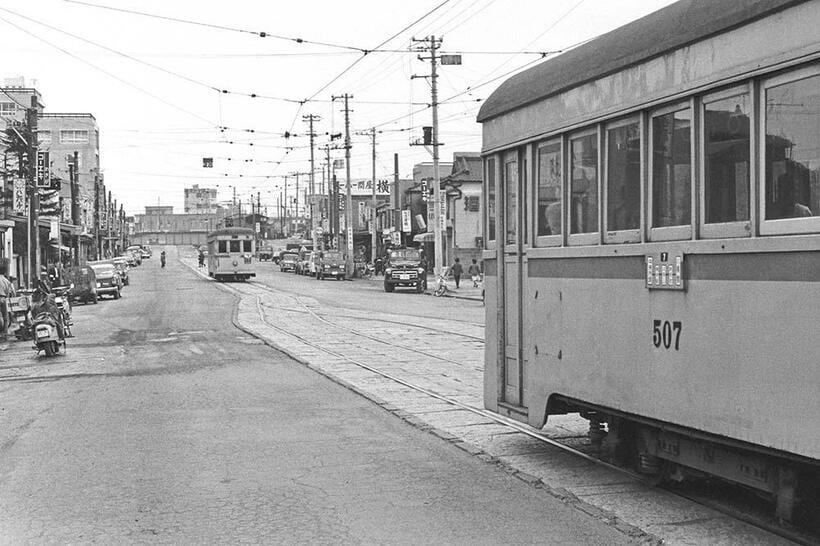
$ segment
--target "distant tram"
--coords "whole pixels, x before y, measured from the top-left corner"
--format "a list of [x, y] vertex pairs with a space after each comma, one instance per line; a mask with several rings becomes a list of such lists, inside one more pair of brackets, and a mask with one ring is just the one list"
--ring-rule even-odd
[[250, 228], [231, 227], [216, 230], [207, 235], [208, 259], [208, 275], [217, 280], [246, 280], [255, 276], [255, 232]]
[[510, 78], [486, 100], [477, 116], [483, 127], [486, 301], [485, 408], [541, 428], [551, 414], [578, 413], [590, 421], [590, 440], [611, 460], [624, 462], [660, 479], [683, 480], [705, 474], [720, 476], [770, 499], [779, 519], [817, 525], [820, 467], [820, 113], [820, 0], [682, 0]]

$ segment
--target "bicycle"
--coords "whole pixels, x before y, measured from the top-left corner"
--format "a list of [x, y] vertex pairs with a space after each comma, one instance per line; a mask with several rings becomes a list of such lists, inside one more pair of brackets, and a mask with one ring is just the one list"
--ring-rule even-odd
[[436, 287], [433, 293], [435, 297], [440, 297], [446, 294], [447, 290], [447, 285], [446, 281], [448, 277], [452, 277], [451, 271], [449, 267], [443, 267], [438, 277]]

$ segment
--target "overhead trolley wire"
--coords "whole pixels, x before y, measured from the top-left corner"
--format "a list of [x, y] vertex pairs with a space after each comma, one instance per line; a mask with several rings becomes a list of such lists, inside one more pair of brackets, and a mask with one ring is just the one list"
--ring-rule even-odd
[[63, 0], [69, 3], [76, 4], [99, 9], [103, 9], [151, 18], [184, 24], [233, 32], [254, 35], [263, 38], [272, 38], [302, 44], [318, 45], [326, 47], [349, 50], [363, 53], [367, 53], [370, 51], [360, 47], [342, 44], [338, 44], [305, 39], [296, 37], [290, 37], [264, 31], [258, 31], [203, 22], [175, 17], [149, 13], [140, 11], [97, 4], [76, 0]]
[[205, 122], [212, 126], [218, 126], [213, 121], [200, 115], [168, 101], [157, 95], [104, 69], [77, 55], [47, 40], [9, 20], [0, 16], [0, 20], [24, 33], [77, 60], [120, 82], [141, 92], [159, 101], [168, 106]]

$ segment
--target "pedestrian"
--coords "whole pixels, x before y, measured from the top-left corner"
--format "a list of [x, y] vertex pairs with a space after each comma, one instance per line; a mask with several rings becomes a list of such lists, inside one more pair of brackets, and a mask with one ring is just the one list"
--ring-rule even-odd
[[454, 264], [451, 269], [455, 282], [457, 290], [458, 290], [461, 277], [463, 272], [463, 268], [460, 262], [460, 258], [455, 258]]
[[476, 259], [472, 259], [472, 262], [468, 268], [468, 276], [469, 274], [473, 283], [473, 287], [478, 287], [478, 283], [481, 278], [481, 271], [479, 266], [477, 263]]
[[8, 298], [16, 296], [16, 292], [13, 285], [10, 280], [6, 277], [8, 269], [8, 259], [0, 259], [0, 341], [5, 340], [9, 329], [11, 316], [9, 310]]

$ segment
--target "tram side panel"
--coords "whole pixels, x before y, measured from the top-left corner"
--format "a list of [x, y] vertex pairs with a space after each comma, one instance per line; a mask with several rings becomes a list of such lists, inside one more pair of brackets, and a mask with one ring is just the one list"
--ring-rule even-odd
[[500, 312], [498, 266], [497, 260], [484, 258], [484, 276], [483, 280], [485, 297], [485, 324], [484, 391], [484, 407], [497, 413], [499, 393], [503, 386], [500, 363], [503, 357], [501, 353], [500, 338], [496, 333], [503, 331], [503, 317]]
[[[687, 291], [648, 291], [639, 272], [631, 279], [605, 277], [606, 263], [599, 258], [587, 259], [590, 268], [598, 269], [599, 278], [565, 276], [567, 272], [548, 267], [549, 259], [531, 268], [530, 299], [535, 290], [548, 295], [533, 306], [531, 341], [539, 347], [530, 376], [530, 386], [536, 405], [530, 408], [530, 423], [542, 427], [545, 413], [537, 413], [554, 393], [602, 406], [814, 458], [820, 458], [820, 440], [815, 423], [820, 414], [820, 366], [816, 304], [820, 299], [820, 281], [795, 279], [765, 280], [753, 257], [742, 261], [748, 275], [732, 267], [722, 275], [716, 273], [733, 257], [705, 255], [689, 258], [706, 278], [689, 278]], [[811, 260], [820, 272], [820, 253], [814, 253]], [[787, 263], [779, 270], [787, 274]]]

